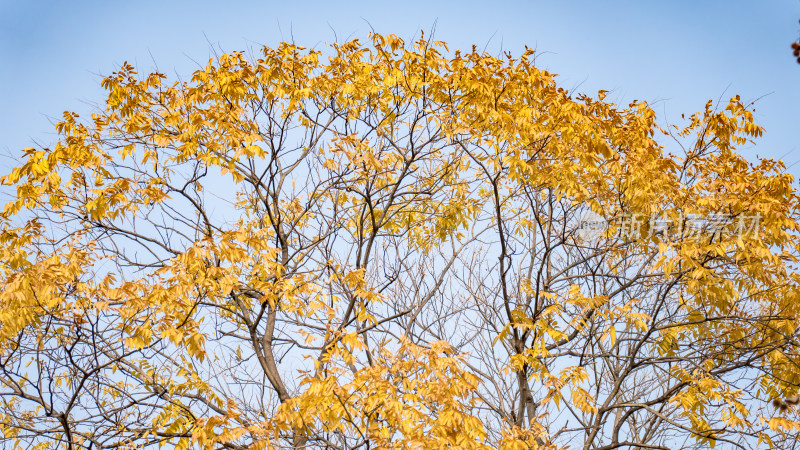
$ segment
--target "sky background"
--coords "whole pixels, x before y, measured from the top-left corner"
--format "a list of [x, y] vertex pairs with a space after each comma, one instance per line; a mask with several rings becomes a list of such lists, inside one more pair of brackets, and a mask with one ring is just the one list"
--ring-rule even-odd
[[321, 47], [330, 42], [366, 37], [371, 30], [411, 40], [435, 27], [435, 38], [448, 42], [451, 50], [476, 46], [496, 55], [503, 49], [519, 56], [525, 45], [537, 49], [537, 66], [558, 74], [561, 87], [594, 95], [600, 89], [610, 90], [607, 100], [626, 104], [635, 99], [649, 101], [663, 123], [680, 121], [680, 115], [701, 110], [708, 99], [727, 99], [738, 93], [745, 101], [757, 100], [755, 118], [767, 131], [757, 144], [740, 150], [750, 158], [757, 156], [784, 159], [793, 175], [800, 174], [800, 146], [798, 142], [798, 107], [800, 103], [800, 67], [791, 54], [790, 43], [800, 36], [800, 0], [754, 1], [591, 2], [587, 1], [471, 2], [352, 2], [341, 5], [331, 2], [268, 2], [138, 1], [119, 2], [0, 0], [0, 172], [7, 173], [23, 147], [54, 145], [53, 124], [65, 109], [86, 115], [105, 98], [99, 82], [126, 61], [133, 63], [142, 74], [158, 69], [174, 80], [177, 76], [186, 79], [216, 51], [249, 50], [290, 40], [308, 47]]

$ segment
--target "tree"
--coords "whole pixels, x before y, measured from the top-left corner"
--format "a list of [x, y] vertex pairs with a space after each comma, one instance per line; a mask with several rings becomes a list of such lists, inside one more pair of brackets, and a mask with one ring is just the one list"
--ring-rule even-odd
[[2, 180], [17, 192], [2, 214], [2, 275], [5, 288], [0, 295], [0, 427], [4, 443], [22, 448], [87, 448], [152, 447], [241, 449], [260, 448], [703, 448], [721, 441], [726, 447], [789, 446], [800, 426], [791, 398], [799, 393], [798, 197], [782, 162], [765, 159], [750, 163], [735, 149], [762, 134], [748, 105], [735, 96], [720, 110], [710, 103], [683, 126], [659, 126], [648, 104], [636, 101], [626, 107], [559, 88], [553, 75], [534, 66], [532, 49], [517, 58], [447, 50], [445, 43], [374, 34], [366, 46], [355, 40], [318, 51], [284, 43], [249, 60], [240, 51], [214, 58], [187, 81], [170, 83], [158, 72], [140, 78], [129, 63], [103, 81], [108, 99], [88, 121], [66, 112], [53, 148], [26, 149], [21, 164]]

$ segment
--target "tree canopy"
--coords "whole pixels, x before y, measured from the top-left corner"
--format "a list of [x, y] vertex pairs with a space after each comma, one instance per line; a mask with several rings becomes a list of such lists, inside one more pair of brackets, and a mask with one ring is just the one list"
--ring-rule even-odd
[[450, 51], [443, 42], [374, 34], [365, 43], [355, 40], [314, 51], [285, 42], [252, 58], [240, 51], [213, 58], [186, 81], [169, 82], [160, 72], [141, 77], [129, 63], [102, 81], [108, 98], [88, 119], [66, 111], [54, 147], [25, 150], [19, 165], [1, 180], [16, 193], [0, 215], [0, 274], [0, 442], [20, 448], [191, 448], [224, 449], [305, 448], [352, 449], [704, 448], [720, 443], [726, 448], [781, 447], [796, 439], [800, 426], [795, 408], [783, 399], [797, 395], [800, 384], [798, 241], [798, 196], [781, 160], [743, 158], [736, 150], [762, 134], [747, 103], [736, 97], [689, 116], [681, 126], [660, 123], [646, 101], [617, 105], [598, 95], [574, 94], [558, 86], [554, 75], [535, 67], [533, 50], [497, 57], [476, 51]]

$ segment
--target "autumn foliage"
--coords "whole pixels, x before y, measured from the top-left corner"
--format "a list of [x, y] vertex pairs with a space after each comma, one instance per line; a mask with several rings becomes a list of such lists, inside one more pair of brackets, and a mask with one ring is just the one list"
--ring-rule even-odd
[[[796, 438], [800, 427], [794, 403], [777, 409], [771, 403], [796, 396], [800, 387], [798, 240], [798, 197], [781, 161], [744, 159], [735, 149], [762, 135], [749, 106], [736, 97], [721, 106], [710, 103], [680, 126], [660, 125], [646, 102], [621, 105], [559, 88], [553, 75], [534, 66], [534, 51], [499, 58], [475, 51], [449, 51], [444, 43], [374, 34], [366, 45], [356, 40], [313, 51], [286, 42], [253, 58], [238, 52], [215, 57], [187, 81], [170, 82], [159, 72], [140, 77], [129, 63], [102, 81], [108, 99], [89, 119], [65, 112], [54, 147], [25, 150], [19, 165], [1, 180], [15, 194], [1, 214], [0, 255], [0, 439], [7, 448], [289, 448], [378, 449], [681, 448], [782, 446]], [[586, 216], [598, 217], [607, 225], [594, 235], [586, 234]]]

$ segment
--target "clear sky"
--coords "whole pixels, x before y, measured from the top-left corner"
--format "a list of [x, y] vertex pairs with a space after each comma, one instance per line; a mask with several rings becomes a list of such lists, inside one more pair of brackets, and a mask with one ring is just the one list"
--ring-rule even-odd
[[[157, 69], [173, 79], [177, 74], [185, 79], [211, 56], [212, 48], [228, 51], [242, 50], [289, 40], [311, 47], [354, 37], [366, 38], [370, 29], [411, 39], [435, 26], [435, 38], [449, 42], [451, 48], [470, 48], [473, 43], [495, 55], [502, 49], [519, 55], [526, 45], [538, 49], [537, 65], [558, 74], [562, 86], [591, 94], [600, 89], [611, 90], [608, 99], [624, 103], [637, 99], [649, 101], [664, 122], [701, 109], [706, 101], [740, 94], [744, 100], [756, 100], [756, 121], [767, 128], [765, 137], [743, 153], [784, 159], [790, 165], [800, 161], [798, 140], [800, 97], [800, 66], [792, 57], [790, 43], [800, 36], [800, 0], [762, 1], [673, 1], [669, 2], [619, 1], [438, 2], [432, 1], [356, 2], [339, 4], [335, 2], [177, 1], [68, 1], [0, 0], [0, 155], [16, 155], [22, 147], [54, 144], [53, 122], [66, 109], [85, 114], [105, 98], [99, 82], [126, 61], [133, 63], [142, 74]], [[7, 172], [13, 160], [0, 156], [0, 172]], [[800, 162], [788, 171], [800, 175]]]

